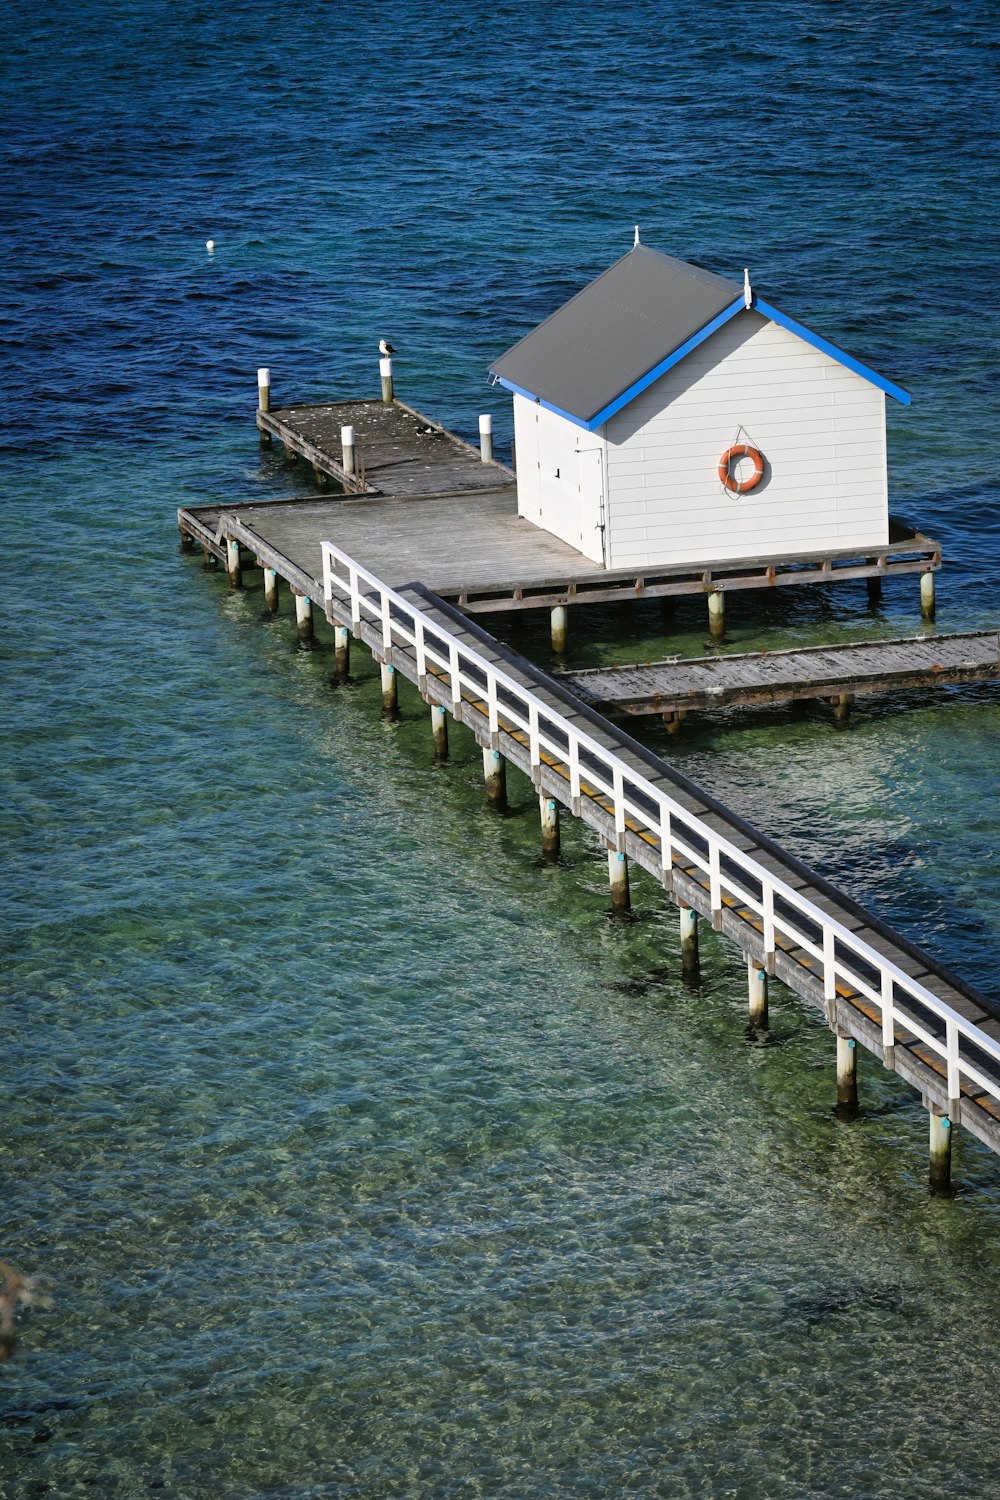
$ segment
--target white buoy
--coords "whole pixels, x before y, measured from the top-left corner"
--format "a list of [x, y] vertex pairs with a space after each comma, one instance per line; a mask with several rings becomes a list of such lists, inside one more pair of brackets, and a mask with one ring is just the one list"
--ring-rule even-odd
[[208, 253], [210, 254], [214, 253], [215, 243], [213, 239], [208, 239], [205, 243], [205, 247]]

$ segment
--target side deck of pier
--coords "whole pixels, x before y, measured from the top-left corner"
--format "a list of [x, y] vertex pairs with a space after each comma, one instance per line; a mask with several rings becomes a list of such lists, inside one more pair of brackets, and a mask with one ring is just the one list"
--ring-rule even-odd
[[591, 705], [632, 715], [655, 714], [666, 716], [730, 706], [759, 706], [820, 697], [833, 699], [916, 688], [996, 680], [1000, 675], [1000, 633], [993, 631], [847, 643], [842, 645], [659, 661], [577, 671], [565, 679], [569, 688]]

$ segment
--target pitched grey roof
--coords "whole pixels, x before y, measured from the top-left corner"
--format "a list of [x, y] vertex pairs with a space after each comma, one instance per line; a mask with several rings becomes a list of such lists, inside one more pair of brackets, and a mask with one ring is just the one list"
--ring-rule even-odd
[[742, 295], [742, 285], [639, 244], [504, 354], [490, 368], [498, 378], [586, 422], [591, 419]]

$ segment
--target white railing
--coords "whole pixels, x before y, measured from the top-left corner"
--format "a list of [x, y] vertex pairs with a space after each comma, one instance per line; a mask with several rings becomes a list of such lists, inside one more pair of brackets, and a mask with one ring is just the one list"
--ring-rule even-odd
[[417, 680], [423, 690], [428, 674], [437, 676], [456, 706], [464, 699], [483, 705], [494, 749], [502, 732], [524, 735], [533, 773], [539, 771], [544, 755], [566, 767], [571, 805], [578, 814], [583, 796], [604, 800], [621, 850], [627, 830], [658, 842], [665, 883], [675, 863], [694, 868], [705, 877], [714, 923], [720, 919], [726, 899], [760, 918], [766, 967], [773, 973], [776, 951], [781, 944], [801, 950], [814, 961], [832, 1020], [839, 981], [873, 1004], [879, 1011], [887, 1065], [892, 1064], [897, 1026], [923, 1042], [945, 1067], [949, 1101], [958, 1101], [964, 1079], [1000, 1101], [1000, 1084], [969, 1055], [970, 1050], [1000, 1066], [1000, 1045], [849, 929], [761, 865], [637, 771], [498, 666], [464, 643], [330, 542], [322, 542], [324, 599], [338, 616], [348, 614], [356, 636], [363, 622], [380, 638], [383, 651], [397, 647], [413, 653]]

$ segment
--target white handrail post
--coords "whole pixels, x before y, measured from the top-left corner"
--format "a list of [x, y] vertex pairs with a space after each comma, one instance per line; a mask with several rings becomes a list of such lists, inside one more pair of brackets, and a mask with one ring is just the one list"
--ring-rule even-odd
[[426, 657], [423, 616], [420, 612], [414, 611], [414, 619], [415, 651], [418, 687], [421, 692], [425, 691], [426, 683]]
[[662, 881], [665, 888], [669, 889], [672, 885], [672, 866], [673, 862], [671, 817], [669, 805], [665, 800], [661, 799], [659, 805], [660, 817], [659, 838], [660, 836]]
[[322, 546], [324, 603], [329, 602], [332, 598], [331, 563], [331, 557], [329, 544], [324, 542]]
[[352, 626], [356, 634], [360, 623], [361, 615], [360, 592], [357, 567], [353, 563], [349, 565], [349, 583]]
[[835, 949], [835, 935], [831, 924], [823, 923], [823, 974], [824, 998], [827, 1004], [828, 1022], [832, 1025], [835, 1021], [836, 992]]
[[528, 725], [530, 762], [533, 774], [536, 767], [540, 767], [541, 761], [539, 737], [539, 720], [537, 704], [533, 700], [529, 700], [528, 709]]
[[623, 770], [617, 762], [612, 766], [613, 804], [615, 831], [619, 852], [624, 848], [625, 820], [624, 793], [624, 785]]
[[571, 730], [569, 738], [569, 760], [571, 804], [574, 814], [578, 814], [581, 799], [579, 739]]
[[889, 1069], [894, 1069], [894, 1025], [893, 1002], [893, 978], [888, 970], [883, 969], [881, 977], [882, 1040], [884, 1052], [884, 1066]]
[[499, 735], [498, 700], [498, 686], [495, 672], [488, 670], [487, 675], [487, 700], [489, 716], [489, 726], [491, 741]]
[[381, 603], [383, 646], [386, 650], [390, 649], [392, 644], [390, 599], [387, 592], [383, 590], [381, 594]]
[[959, 1101], [961, 1090], [959, 1052], [959, 1034], [957, 1024], [949, 1018], [946, 1022], [946, 1037], [948, 1088], [949, 1101]]
[[720, 849], [716, 840], [710, 839], [709, 847], [710, 898], [713, 929], [721, 930], [722, 902]]
[[460, 676], [458, 643], [453, 640], [450, 644], [449, 651], [449, 669], [451, 680], [451, 694], [453, 704], [460, 704], [462, 694]]
[[764, 959], [765, 971], [769, 974], [773, 974], [775, 969], [775, 958], [776, 946], [774, 908], [774, 887], [769, 881], [763, 881], [762, 888]]

